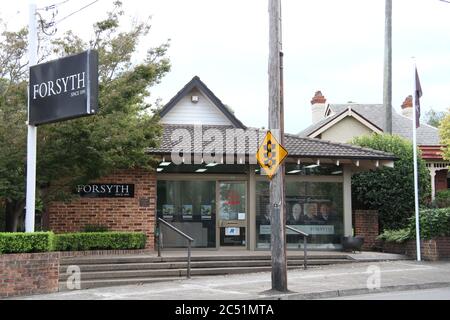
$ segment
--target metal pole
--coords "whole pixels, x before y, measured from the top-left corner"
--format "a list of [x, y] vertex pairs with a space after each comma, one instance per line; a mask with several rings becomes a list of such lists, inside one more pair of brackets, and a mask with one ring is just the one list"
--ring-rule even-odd
[[385, 128], [386, 133], [392, 134], [392, 0], [385, 0], [385, 46], [384, 69], [383, 102], [386, 115], [385, 120], [386, 121]]
[[[282, 103], [281, 46], [281, 0], [269, 0], [269, 128], [277, 140], [283, 144], [283, 138], [284, 134], [283, 125]], [[285, 224], [284, 173], [283, 166], [281, 166], [277, 173], [273, 176], [270, 185], [271, 230], [272, 268], [272, 289], [277, 291], [284, 292], [288, 291], [287, 284], [286, 234]]]
[[[28, 124], [27, 149], [27, 167], [26, 198], [25, 232], [35, 232], [35, 206], [36, 184], [36, 164], [37, 142], [37, 127], [32, 125]], [[28, 42], [29, 66], [31, 67], [37, 63], [37, 32], [36, 9], [36, 5], [34, 0], [31, 0], [29, 7], [29, 27]], [[28, 88], [28, 116], [30, 109], [30, 88]]]
[[303, 236], [304, 248], [304, 268], [306, 271], [307, 267], [307, 237], [305, 236]]
[[191, 242], [192, 241], [188, 240], [188, 253], [187, 270], [187, 278], [190, 279], [191, 277]]
[[158, 238], [157, 236], [158, 242], [158, 257], [161, 257], [161, 248], [162, 240], [161, 229], [161, 225], [158, 220], [157, 225]]
[[416, 119], [417, 116], [416, 111], [416, 90], [417, 92], [416, 83], [416, 65], [414, 60], [413, 66], [414, 66], [414, 80], [413, 103], [413, 145], [414, 159], [413, 157], [414, 165], [414, 185], [415, 207], [416, 231], [416, 245], [417, 261], [421, 262], [420, 232], [419, 207], [419, 201], [418, 178], [418, 173], [417, 152]]

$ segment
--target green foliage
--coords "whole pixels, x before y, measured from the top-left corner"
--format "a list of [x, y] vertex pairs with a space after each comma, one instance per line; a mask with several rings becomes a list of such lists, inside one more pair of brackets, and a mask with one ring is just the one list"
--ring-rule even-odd
[[425, 115], [425, 120], [427, 124], [436, 128], [438, 128], [440, 125], [445, 116], [445, 112], [439, 111], [435, 111], [434, 109], [430, 109]]
[[446, 208], [450, 207], [450, 190], [441, 190], [443, 191], [439, 191], [436, 193], [435, 204], [438, 208]]
[[[420, 219], [420, 233], [421, 239], [431, 239], [439, 237], [450, 237], [450, 208], [436, 208], [434, 209], [425, 209], [421, 210], [419, 215]], [[416, 238], [416, 222], [415, 217], [410, 217], [408, 227], [400, 230], [385, 230], [378, 238], [385, 241], [402, 243], [408, 240], [412, 240]]]
[[59, 234], [55, 235], [55, 251], [77, 251], [100, 250], [116, 250], [139, 249], [145, 248], [146, 236], [144, 233], [125, 232], [101, 232], [97, 233], [77, 233]]
[[83, 228], [82, 232], [86, 233], [99, 232], [108, 232], [109, 230], [110, 229], [106, 226], [102, 225], [87, 225]]
[[53, 251], [54, 235], [52, 232], [41, 232], [39, 233], [0, 233], [0, 254], [24, 253], [45, 252]]
[[[399, 159], [395, 161], [395, 168], [381, 168], [377, 170], [355, 174], [352, 179], [352, 188], [354, 207], [358, 209], [370, 209], [379, 211], [380, 227], [381, 230], [396, 229], [406, 228], [409, 223], [409, 218], [414, 214], [414, 200], [413, 147], [411, 143], [401, 137], [384, 134], [382, 135], [374, 134], [374, 135], [355, 138], [352, 143], [361, 146], [392, 153]], [[429, 200], [430, 190], [430, 178], [428, 170], [424, 161], [420, 158], [418, 162], [419, 168], [419, 190], [421, 205], [426, 204]]]
[[378, 237], [378, 239], [383, 240], [389, 242], [393, 242], [402, 243], [410, 239], [411, 239], [411, 232], [410, 228], [403, 228], [405, 229], [395, 230], [386, 230], [381, 234]]
[[[420, 211], [420, 232], [421, 238], [426, 239], [430, 239], [443, 236], [450, 236], [450, 208], [440, 208], [435, 209], [428, 209]], [[411, 231], [412, 236], [415, 237], [415, 219], [411, 218], [409, 227]]]
[[442, 120], [439, 127], [439, 131], [441, 139], [441, 144], [445, 146], [443, 152], [443, 156], [446, 160], [450, 160], [450, 147], [449, 149], [450, 143], [450, 112], [448, 111], [447, 111], [444, 118]]
[[[120, 1], [115, 1], [113, 9], [108, 13], [107, 18], [94, 24], [92, 41], [85, 41], [72, 32], [68, 32], [57, 39], [40, 35], [39, 61], [43, 62], [55, 58], [77, 53], [90, 48], [99, 51], [99, 112], [94, 116], [43, 126], [38, 131], [37, 179], [39, 195], [44, 203], [55, 199], [66, 200], [72, 196], [71, 189], [78, 184], [82, 184], [108, 174], [114, 170], [136, 168], [151, 169], [154, 165], [154, 160], [144, 152], [147, 148], [157, 146], [161, 132], [158, 118], [153, 107], [148, 101], [150, 87], [160, 82], [162, 78], [170, 69], [170, 62], [166, 56], [169, 44], [165, 43], [155, 48], [146, 46], [141, 40], [148, 35], [151, 26], [146, 22], [134, 22], [131, 27], [125, 29], [122, 22], [125, 15]], [[17, 221], [24, 208], [24, 192], [26, 147], [27, 91], [27, 31], [25, 27], [17, 32], [0, 31], [0, 206], [4, 207], [12, 229], [17, 229]], [[145, 57], [138, 50], [147, 50]], [[11, 216], [16, 222], [11, 224]]]

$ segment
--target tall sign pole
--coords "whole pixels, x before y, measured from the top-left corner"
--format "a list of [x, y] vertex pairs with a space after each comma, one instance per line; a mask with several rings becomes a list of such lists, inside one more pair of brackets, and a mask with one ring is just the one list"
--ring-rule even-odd
[[[277, 140], [282, 144], [284, 135], [282, 104], [282, 77], [281, 72], [282, 68], [281, 35], [281, 0], [269, 0], [269, 104], [269, 129]], [[284, 165], [282, 165], [272, 178], [270, 184], [271, 235], [272, 265], [272, 290], [283, 292], [287, 292], [287, 266], [286, 255], [285, 200]]]
[[385, 125], [385, 132], [391, 134], [392, 134], [392, 0], [385, 0], [385, 33], [384, 74], [383, 97], [383, 102], [386, 116], [385, 117], [386, 124]]
[[[35, 232], [35, 206], [36, 184], [36, 164], [37, 142], [37, 127], [34, 125], [30, 125], [28, 118], [27, 154], [27, 169], [26, 176], [27, 174], [26, 187], [26, 204], [25, 227], [25, 232]], [[36, 9], [36, 5], [34, 1], [30, 0], [29, 11], [29, 24], [28, 45], [29, 67], [33, 66], [37, 64], [37, 30]], [[28, 117], [30, 113], [30, 88], [28, 88]]]

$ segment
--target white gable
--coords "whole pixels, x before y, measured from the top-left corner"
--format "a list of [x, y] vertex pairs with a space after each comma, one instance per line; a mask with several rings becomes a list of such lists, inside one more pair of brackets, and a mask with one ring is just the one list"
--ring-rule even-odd
[[[184, 97], [165, 115], [161, 118], [161, 123], [166, 124], [177, 124], [208, 125], [232, 125], [232, 122], [203, 94], [198, 89], [194, 89]], [[193, 103], [191, 97], [193, 96], [198, 96], [200, 100], [196, 103]]]

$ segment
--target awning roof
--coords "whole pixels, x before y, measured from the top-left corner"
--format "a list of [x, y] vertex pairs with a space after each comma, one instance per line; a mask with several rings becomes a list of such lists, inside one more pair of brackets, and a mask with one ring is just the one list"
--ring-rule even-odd
[[[254, 156], [265, 136], [266, 130], [252, 128], [242, 129], [237, 129], [231, 126], [208, 126], [178, 125], [164, 125], [160, 146], [156, 148], [148, 148], [148, 154], [169, 155], [178, 146], [188, 147], [195, 154], [199, 154], [214, 141], [218, 138], [223, 148], [223, 154], [230, 154], [250, 156]], [[290, 134], [285, 134], [285, 147], [289, 153], [289, 157], [302, 158], [332, 159], [371, 160], [386, 160], [391, 161], [397, 158], [392, 154], [380, 151], [347, 144], [337, 143], [316, 139], [302, 137]], [[229, 136], [235, 137], [237, 141], [245, 139], [245, 149], [235, 147], [227, 150], [226, 143]], [[213, 140], [211, 136], [215, 137]]]

